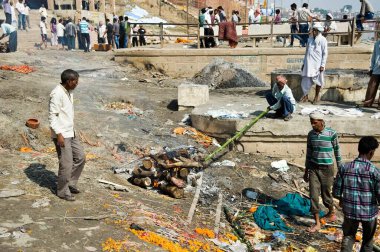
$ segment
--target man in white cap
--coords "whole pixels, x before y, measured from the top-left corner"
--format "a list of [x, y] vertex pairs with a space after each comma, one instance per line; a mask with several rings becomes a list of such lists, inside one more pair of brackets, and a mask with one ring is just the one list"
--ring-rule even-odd
[[335, 21], [333, 21], [333, 15], [330, 13], [329, 12], [326, 16], [326, 20], [324, 24], [324, 31], [325, 33], [330, 32], [334, 32], [338, 29], [337, 28]]
[[308, 133], [307, 142], [307, 150], [305, 166], [306, 168], [304, 176], [305, 182], [309, 182], [309, 187], [311, 203], [311, 213], [314, 215], [316, 224], [308, 229], [309, 232], [316, 232], [321, 228], [320, 217], [319, 197], [321, 194], [324, 206], [329, 210], [325, 218], [326, 222], [332, 222], [336, 220], [332, 192], [332, 187], [334, 179], [334, 162], [333, 157], [335, 154], [335, 158], [338, 168], [341, 164], [341, 158], [337, 132], [330, 128], [325, 127], [324, 116], [321, 112], [314, 112], [310, 114], [310, 122], [313, 129]]
[[320, 98], [319, 96], [321, 88], [324, 84], [324, 74], [328, 53], [327, 42], [326, 38], [321, 35], [324, 29], [319, 22], [315, 23], [312, 29], [312, 36], [308, 39], [306, 51], [302, 67], [302, 80], [301, 85], [303, 92], [303, 96], [299, 102], [304, 102], [308, 101], [308, 94], [313, 84], [316, 84], [316, 90], [314, 99], [313, 104], [318, 103]]

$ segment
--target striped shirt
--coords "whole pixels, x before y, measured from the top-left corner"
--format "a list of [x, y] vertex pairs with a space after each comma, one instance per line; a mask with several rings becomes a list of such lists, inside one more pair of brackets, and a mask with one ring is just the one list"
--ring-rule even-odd
[[342, 201], [343, 205], [343, 212], [346, 218], [362, 221], [370, 221], [376, 218], [378, 211], [378, 202], [380, 202], [380, 170], [376, 167], [368, 160], [361, 158], [356, 158], [355, 160], [339, 167], [338, 173], [334, 183], [333, 192], [334, 196]]
[[319, 133], [315, 131], [311, 130], [308, 134], [307, 141], [307, 147], [306, 162], [305, 164], [306, 168], [310, 168], [312, 162], [313, 163], [319, 165], [334, 165], [333, 156], [335, 153], [335, 157], [338, 167], [340, 166], [341, 160], [340, 150], [339, 146], [337, 132], [330, 128], [326, 127]]

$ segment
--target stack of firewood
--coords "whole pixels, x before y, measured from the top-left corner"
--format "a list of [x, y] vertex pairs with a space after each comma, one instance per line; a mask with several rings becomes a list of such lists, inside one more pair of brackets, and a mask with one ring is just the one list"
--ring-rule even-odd
[[188, 177], [191, 171], [196, 171], [204, 167], [200, 161], [201, 157], [198, 155], [190, 155], [187, 149], [179, 149], [181, 150], [172, 151], [146, 157], [142, 160], [141, 165], [134, 168], [130, 181], [136, 185], [145, 188], [151, 187], [159, 189], [164, 193], [174, 198], [184, 198], [184, 189], [187, 185]]

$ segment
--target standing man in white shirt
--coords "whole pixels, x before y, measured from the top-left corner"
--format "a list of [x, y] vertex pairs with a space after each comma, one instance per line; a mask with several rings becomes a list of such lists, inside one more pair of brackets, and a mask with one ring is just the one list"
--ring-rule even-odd
[[62, 51], [64, 48], [64, 38], [65, 26], [61, 23], [63, 23], [63, 20], [61, 19], [59, 19], [57, 26], [57, 30], [58, 44], [61, 44], [62, 46]]
[[325, 28], [319, 23], [315, 23], [312, 29], [312, 37], [308, 38], [307, 46], [303, 63], [301, 70], [302, 72], [302, 78], [301, 85], [303, 92], [303, 97], [301, 98], [301, 102], [305, 102], [308, 101], [308, 94], [313, 84], [316, 84], [316, 89], [313, 104], [317, 104], [320, 99], [319, 94], [321, 89], [324, 84], [324, 76], [325, 68], [327, 60], [328, 52], [328, 46], [326, 38], [321, 35]]
[[47, 46], [47, 39], [48, 41], [47, 34], [47, 30], [46, 19], [45, 17], [41, 17], [40, 25], [41, 39], [40, 49], [42, 49], [42, 44], [44, 44], [46, 50]]
[[58, 156], [59, 164], [57, 190], [57, 196], [62, 199], [69, 201], [75, 201], [75, 197], [71, 194], [76, 194], [80, 193], [77, 187], [77, 183], [85, 164], [85, 156], [83, 148], [75, 135], [74, 126], [74, 115], [73, 96], [72, 91], [78, 86], [79, 75], [75, 70], [67, 69], [61, 73], [61, 84], [54, 88], [50, 95], [49, 108], [49, 120], [52, 136]]
[[18, 30], [22, 30], [21, 29], [22, 26], [23, 30], [26, 30], [26, 22], [25, 11], [25, 7], [23, 3], [23, 0], [19, 0], [16, 4], [15, 6], [17, 11], [18, 17]]
[[312, 13], [311, 12], [308, 8], [308, 4], [307, 3], [303, 3], [302, 9], [298, 10], [299, 31], [301, 33], [305, 33], [299, 36], [303, 39], [300, 41], [302, 47], [305, 47], [309, 37], [309, 21], [310, 23], [313, 19], [318, 20], [317, 15]]
[[29, 14], [30, 10], [29, 6], [25, 3], [24, 4], [24, 9], [26, 24], [28, 27], [29, 30], [31, 28], [30, 23], [30, 19]]
[[45, 17], [47, 19], [48, 16], [46, 8], [45, 8], [44, 4], [42, 4], [39, 10], [40, 15], [41, 17]]

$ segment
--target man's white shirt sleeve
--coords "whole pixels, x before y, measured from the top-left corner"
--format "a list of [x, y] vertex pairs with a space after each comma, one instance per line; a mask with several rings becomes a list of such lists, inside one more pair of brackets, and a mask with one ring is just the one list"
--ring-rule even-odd
[[71, 93], [69, 99], [69, 94], [65, 91], [63, 86], [59, 85], [50, 93], [49, 108], [49, 121], [50, 127], [52, 131], [52, 137], [55, 138], [57, 137], [57, 134], [62, 134], [63, 137], [66, 138], [74, 137], [74, 110], [72, 101], [72, 97]]

